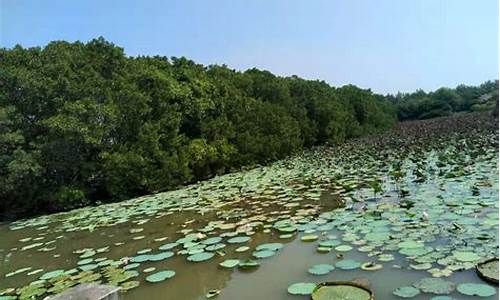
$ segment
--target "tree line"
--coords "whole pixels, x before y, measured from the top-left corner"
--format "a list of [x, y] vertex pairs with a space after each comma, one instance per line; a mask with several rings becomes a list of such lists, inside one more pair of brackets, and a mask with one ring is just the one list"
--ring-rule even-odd
[[406, 120], [425, 119], [443, 116], [447, 116], [455, 113], [464, 112], [487, 111], [491, 110], [495, 113], [498, 113], [499, 87], [499, 80], [487, 81], [478, 86], [474, 86], [460, 85], [453, 89], [449, 88], [441, 88], [435, 91], [426, 93], [424, 90], [418, 90], [412, 93], [399, 93], [395, 95], [387, 95], [388, 100], [395, 104], [399, 120]]
[[395, 125], [395, 106], [383, 96], [352, 85], [335, 88], [322, 81], [305, 80], [295, 76], [279, 77], [269, 72], [253, 69], [241, 72], [219, 65], [204, 66], [185, 58], [170, 58], [159, 56], [128, 57], [121, 48], [99, 37], [87, 43], [54, 41], [44, 47], [0, 49], [0, 218], [7, 219], [41, 213], [58, 211], [124, 199], [172, 188], [236, 170], [242, 167], [271, 162], [315, 145], [340, 143], [347, 139], [376, 132]]

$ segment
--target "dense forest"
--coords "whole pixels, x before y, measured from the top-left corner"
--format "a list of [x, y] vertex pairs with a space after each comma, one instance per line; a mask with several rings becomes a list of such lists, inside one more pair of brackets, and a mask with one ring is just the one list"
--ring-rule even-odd
[[352, 86], [334, 88], [324, 82], [303, 80], [297, 77], [282, 78], [265, 71], [254, 69], [239, 73], [224, 66], [203, 66], [185, 58], [147, 57], [127, 57], [122, 49], [100, 38], [86, 43], [51, 42], [43, 48], [24, 48], [0, 49], [0, 214], [5, 218], [40, 212], [64, 210], [156, 192], [228, 172], [242, 167], [276, 160], [310, 146], [327, 143], [339, 143], [346, 139], [378, 131], [393, 125], [395, 121], [393, 106], [383, 96]]
[[0, 49], [0, 219], [10, 219], [37, 213], [58, 211], [124, 199], [168, 189], [249, 166], [270, 162], [315, 145], [340, 143], [347, 139], [377, 132], [393, 126], [398, 119], [423, 118], [465, 110], [479, 109], [482, 104], [475, 99], [491, 92], [498, 82], [488, 82], [477, 88], [461, 86], [454, 90], [441, 89], [433, 93], [420, 92], [385, 96], [351, 85], [335, 88], [322, 81], [305, 80], [296, 76], [280, 77], [254, 68], [240, 73], [225, 66], [203, 66], [185, 58], [151, 57], [147, 56], [131, 57], [125, 55], [123, 49], [99, 37], [87, 43], [51, 42], [46, 47]]
[[498, 79], [494, 81], [488, 81], [478, 86], [474, 86], [458, 85], [455, 89], [445, 88], [441, 88], [433, 92], [426, 93], [424, 90], [418, 90], [412, 93], [398, 93], [396, 96], [388, 95], [387, 98], [397, 106], [398, 120], [426, 119], [430, 118], [450, 115], [454, 113], [463, 112], [486, 111], [492, 110], [498, 113], [498, 105], [499, 93], [498, 95], [499, 84]]

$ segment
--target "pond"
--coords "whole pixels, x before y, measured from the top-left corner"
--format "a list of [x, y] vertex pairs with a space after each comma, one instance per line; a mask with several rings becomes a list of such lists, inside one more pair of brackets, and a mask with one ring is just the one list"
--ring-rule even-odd
[[[205, 299], [210, 291], [216, 299], [309, 299], [309, 295], [292, 295], [301, 292], [308, 294], [315, 283], [366, 278], [377, 299], [497, 299], [498, 287], [483, 280], [476, 274], [475, 265], [485, 259], [498, 257], [498, 139], [496, 132], [489, 127], [454, 124], [453, 135], [433, 123], [425, 125], [436, 133], [423, 135], [404, 127], [381, 137], [360, 140], [338, 147], [319, 147], [267, 166], [221, 176], [177, 190], [116, 203], [18, 221], [0, 226], [0, 299], [41, 299], [83, 282], [98, 282], [122, 286], [124, 299]], [[398, 135], [404, 129], [405, 136]]]

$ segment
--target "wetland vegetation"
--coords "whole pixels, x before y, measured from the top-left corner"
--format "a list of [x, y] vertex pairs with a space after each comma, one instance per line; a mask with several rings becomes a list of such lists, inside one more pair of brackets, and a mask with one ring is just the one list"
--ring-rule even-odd
[[[322, 282], [365, 278], [377, 299], [497, 299], [498, 287], [476, 274], [475, 265], [498, 256], [498, 121], [489, 113], [471, 113], [427, 120], [403, 122], [385, 132], [351, 139], [341, 145], [312, 147], [266, 165], [226, 174], [173, 190], [123, 201], [15, 221], [0, 226], [0, 299], [36, 299], [57, 293], [83, 282], [97, 282], [122, 286], [124, 299], [309, 299], [311, 292], [315, 300], [330, 299], [331, 295], [356, 300], [370, 299], [369, 291], [352, 286], [331, 287], [328, 291], [316, 286]], [[481, 274], [498, 279], [498, 264], [484, 264]]]
[[427, 93], [420, 91], [414, 93], [383, 96], [352, 85], [335, 88], [322, 81], [305, 80], [296, 76], [281, 77], [254, 68], [241, 73], [224, 66], [203, 66], [185, 58], [152, 57], [148, 56], [128, 57], [122, 49], [100, 37], [87, 43], [54, 41], [44, 47], [0, 49], [0, 220], [12, 220], [24, 217], [117, 201], [159, 192], [253, 166], [264, 165], [316, 146], [340, 144], [347, 140], [381, 132], [394, 126], [397, 118], [404, 120], [448, 115], [458, 112], [492, 109], [498, 101], [498, 81], [487, 82], [478, 87], [464, 86]]

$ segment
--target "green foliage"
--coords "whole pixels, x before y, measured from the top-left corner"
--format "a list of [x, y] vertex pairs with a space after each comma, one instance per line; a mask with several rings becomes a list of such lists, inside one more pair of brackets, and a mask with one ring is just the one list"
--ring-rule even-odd
[[459, 112], [490, 111], [497, 115], [498, 111], [498, 87], [499, 81], [488, 81], [478, 86], [472, 86], [458, 85], [455, 89], [441, 88], [433, 92], [427, 93], [421, 90], [417, 90], [416, 92], [407, 94], [388, 95], [387, 99], [396, 104], [398, 116], [399, 120], [426, 119], [435, 117], [446, 116]]
[[270, 162], [318, 144], [339, 144], [347, 139], [377, 132], [395, 125], [395, 107], [384, 97], [351, 85], [336, 89], [324, 82], [306, 80], [296, 77], [278, 77], [269, 72], [253, 69], [241, 73], [224, 66], [203, 66], [185, 58], [147, 57], [127, 57], [121, 48], [100, 38], [86, 43], [51, 42], [43, 48], [24, 48], [0, 49], [0, 215], [9, 218], [44, 212], [65, 210], [106, 201], [114, 201], [163, 190], [232, 171], [241, 167]]

